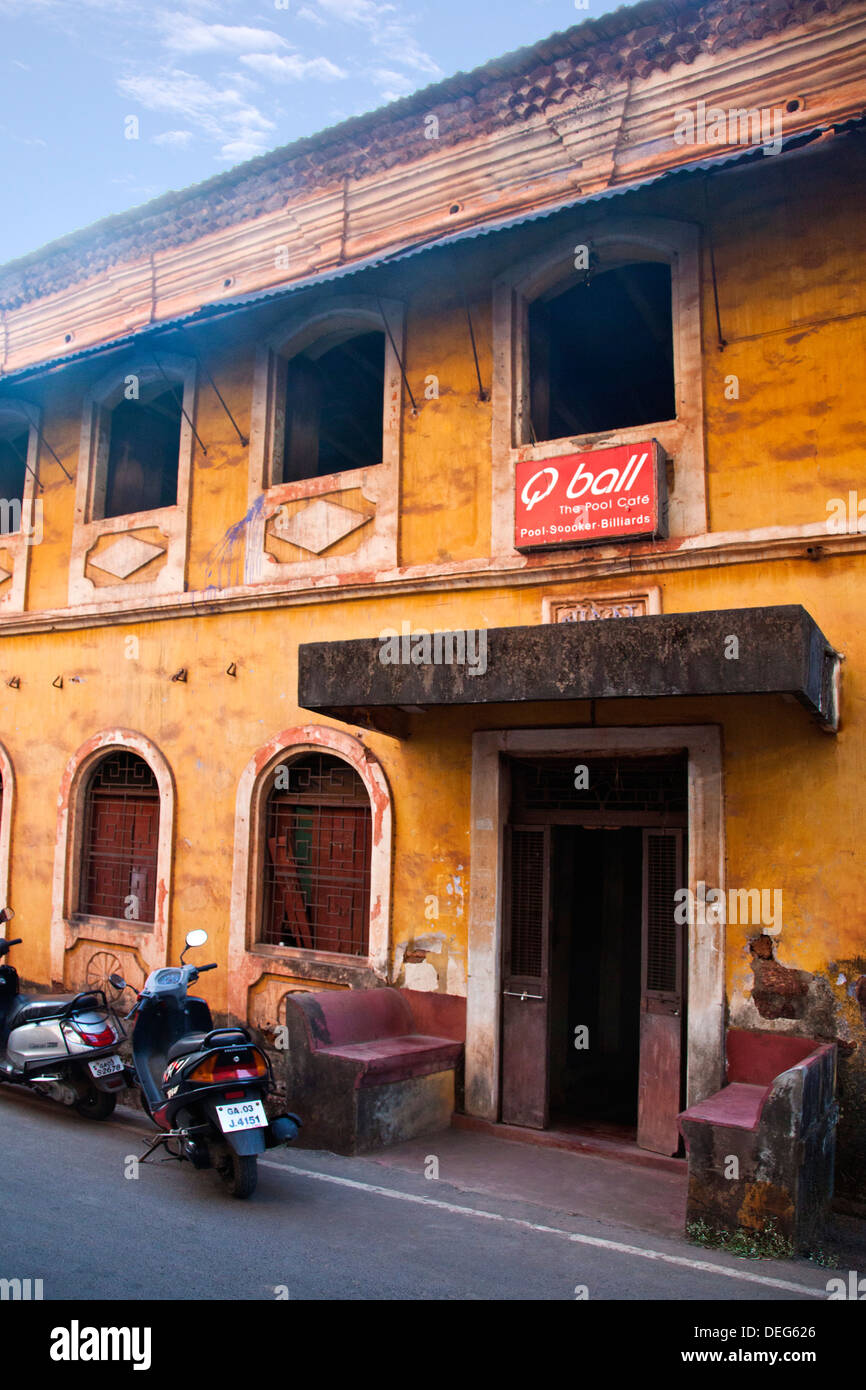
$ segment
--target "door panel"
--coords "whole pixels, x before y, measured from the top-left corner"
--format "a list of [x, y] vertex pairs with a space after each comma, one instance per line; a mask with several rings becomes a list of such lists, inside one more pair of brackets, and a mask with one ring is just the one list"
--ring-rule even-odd
[[550, 826], [506, 827], [505, 862], [505, 947], [502, 1007], [502, 1122], [545, 1129], [549, 1115], [548, 1086], [549, 1060], [549, 977], [550, 858], [551, 832]]
[[644, 830], [643, 835], [643, 894], [640, 1065], [637, 1142], [640, 1147], [670, 1155], [680, 1147], [677, 1118], [680, 1108], [680, 1087], [683, 999], [683, 928], [675, 919], [675, 890], [682, 886], [683, 830]]

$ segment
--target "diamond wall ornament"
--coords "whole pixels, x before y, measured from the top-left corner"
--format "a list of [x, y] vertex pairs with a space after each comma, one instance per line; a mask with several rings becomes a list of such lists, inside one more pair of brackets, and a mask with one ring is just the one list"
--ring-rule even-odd
[[12, 572], [0, 566], [0, 585], [7, 579], [11, 578]]
[[274, 534], [279, 538], [318, 555], [370, 520], [371, 516], [323, 499], [316, 499], [302, 510], [289, 517], [282, 510], [275, 519], [272, 528]]
[[130, 535], [123, 535], [106, 548], [98, 557], [88, 556], [89, 563], [93, 567], [120, 579], [125, 579], [157, 556], [165, 553], [165, 547], [151, 543]]

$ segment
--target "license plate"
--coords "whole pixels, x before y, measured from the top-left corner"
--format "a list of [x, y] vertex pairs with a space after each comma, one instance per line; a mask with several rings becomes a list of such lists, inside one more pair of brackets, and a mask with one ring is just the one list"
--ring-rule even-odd
[[249, 1101], [215, 1106], [221, 1128], [224, 1133], [267, 1126], [267, 1120], [262, 1101]]
[[123, 1070], [123, 1062], [118, 1056], [114, 1055], [105, 1058], [92, 1061], [88, 1063], [89, 1069], [93, 1077], [100, 1077], [112, 1074]]

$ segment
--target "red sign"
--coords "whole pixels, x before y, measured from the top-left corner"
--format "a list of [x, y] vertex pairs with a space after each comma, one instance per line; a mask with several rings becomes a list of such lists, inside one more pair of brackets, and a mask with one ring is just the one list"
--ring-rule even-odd
[[664, 451], [655, 440], [542, 460], [524, 460], [516, 464], [515, 545], [518, 551], [665, 536], [667, 529], [667, 507]]

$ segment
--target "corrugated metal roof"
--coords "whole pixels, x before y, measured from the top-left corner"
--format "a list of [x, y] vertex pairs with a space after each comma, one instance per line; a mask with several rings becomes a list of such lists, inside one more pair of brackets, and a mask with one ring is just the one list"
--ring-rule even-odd
[[[246, 295], [204, 306], [172, 319], [149, 324], [127, 335], [0, 375], [0, 385], [52, 372], [77, 361], [126, 348], [143, 340], [199, 322], [223, 317], [266, 302], [287, 298], [296, 293], [372, 269], [398, 263], [421, 254], [549, 218], [569, 209], [606, 200], [675, 178], [713, 171], [723, 166], [754, 161], [779, 155], [765, 156], [762, 147], [750, 147], [695, 161], [639, 179], [569, 199], [555, 205], [480, 224], [394, 251], [382, 253], [332, 269], [315, 273], [283, 287], [254, 291]], [[785, 153], [808, 144], [824, 135], [842, 133], [866, 124], [864, 116], [838, 125], [821, 125], [783, 139], [780, 153]]]

